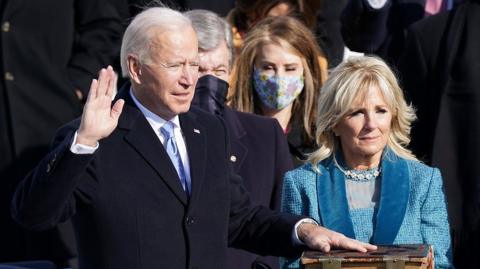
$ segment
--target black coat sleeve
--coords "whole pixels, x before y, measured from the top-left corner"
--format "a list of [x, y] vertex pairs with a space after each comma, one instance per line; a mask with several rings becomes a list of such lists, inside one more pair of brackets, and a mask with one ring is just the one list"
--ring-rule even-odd
[[[90, 173], [87, 168], [96, 154], [75, 154], [70, 151], [70, 147], [78, 124], [72, 123], [60, 129], [56, 137], [51, 150], [40, 162], [25, 178], [18, 186], [14, 195], [11, 206], [12, 216], [17, 222], [28, 229], [37, 230], [46, 230], [51, 228], [61, 222], [65, 221], [75, 214], [76, 199], [91, 200], [91, 184], [95, 181], [86, 179]], [[78, 186], [83, 184], [83, 188]]]

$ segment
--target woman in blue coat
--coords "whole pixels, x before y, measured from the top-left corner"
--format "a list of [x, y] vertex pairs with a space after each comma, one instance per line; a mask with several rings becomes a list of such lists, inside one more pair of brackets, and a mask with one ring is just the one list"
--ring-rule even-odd
[[[422, 164], [406, 147], [410, 141], [409, 135], [411, 123], [415, 118], [414, 110], [406, 102], [394, 74], [384, 62], [374, 57], [359, 57], [351, 59], [337, 67], [331, 74], [323, 88], [319, 98], [316, 137], [319, 149], [311, 155], [308, 163], [286, 174], [284, 181], [282, 204], [282, 211], [310, 216], [323, 226], [359, 240], [376, 244], [396, 244], [423, 243], [433, 245], [436, 268], [451, 268], [451, 245], [445, 200], [442, 185], [442, 180], [439, 170]], [[299, 268], [298, 260], [282, 260], [283, 268]]]

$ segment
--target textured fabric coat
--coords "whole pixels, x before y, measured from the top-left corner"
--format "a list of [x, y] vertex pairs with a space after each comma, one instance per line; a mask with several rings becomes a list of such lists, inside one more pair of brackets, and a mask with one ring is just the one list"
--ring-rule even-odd
[[[449, 227], [440, 171], [415, 161], [402, 159], [390, 152], [382, 160], [381, 182], [379, 203], [376, 208], [350, 209], [347, 202], [344, 175], [335, 165], [331, 158], [322, 161], [317, 167], [321, 173], [316, 172], [310, 163], [285, 174], [282, 203], [282, 211], [291, 213], [308, 215], [325, 227], [342, 233], [349, 237], [375, 244], [401, 244], [426, 243], [434, 246], [436, 268], [451, 268], [451, 249]], [[298, 260], [283, 260], [283, 268], [299, 268]]]

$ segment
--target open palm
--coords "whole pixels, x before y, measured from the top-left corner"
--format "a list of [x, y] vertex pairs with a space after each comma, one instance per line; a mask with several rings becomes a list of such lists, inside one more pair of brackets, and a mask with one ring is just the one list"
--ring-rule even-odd
[[113, 106], [111, 104], [116, 87], [116, 76], [111, 66], [100, 71], [98, 80], [94, 79], [92, 82], [86, 103], [84, 107], [80, 125], [77, 137], [77, 143], [80, 144], [90, 146], [95, 146], [99, 140], [110, 135], [117, 126], [119, 117], [123, 108], [124, 100], [117, 100]]

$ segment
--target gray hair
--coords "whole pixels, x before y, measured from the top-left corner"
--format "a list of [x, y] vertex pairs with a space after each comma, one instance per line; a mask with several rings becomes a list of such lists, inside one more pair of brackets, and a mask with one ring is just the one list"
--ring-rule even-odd
[[199, 50], [204, 51], [209, 51], [215, 49], [220, 45], [222, 41], [225, 41], [229, 52], [229, 68], [231, 69], [233, 65], [233, 44], [231, 28], [229, 24], [222, 18], [215, 13], [207, 10], [198, 9], [196, 10], [192, 10], [184, 13], [184, 15], [190, 19], [192, 23], [194, 29], [197, 34], [199, 45]]
[[125, 77], [129, 77], [128, 63], [127, 59], [129, 55], [135, 55], [141, 64], [150, 61], [150, 50], [153, 34], [159, 34], [151, 30], [154, 28], [162, 31], [175, 30], [185, 27], [192, 26], [191, 21], [181, 13], [172, 9], [164, 7], [154, 7], [146, 9], [137, 15], [130, 23], [125, 32], [123, 37], [120, 55], [122, 74]]

